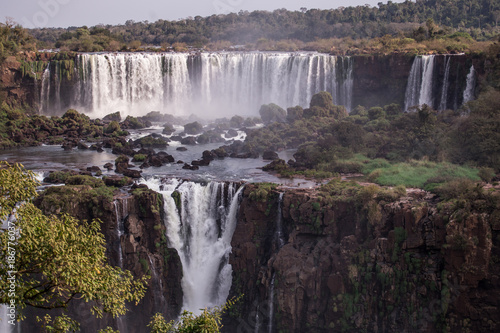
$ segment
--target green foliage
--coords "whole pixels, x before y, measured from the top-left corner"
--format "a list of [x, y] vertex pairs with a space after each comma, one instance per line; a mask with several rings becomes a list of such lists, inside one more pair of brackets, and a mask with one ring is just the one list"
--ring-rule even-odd
[[273, 103], [265, 105], [262, 105], [259, 111], [260, 116], [263, 122], [266, 124], [273, 122], [285, 122], [286, 120], [287, 115], [286, 111], [279, 106]]
[[114, 120], [113, 119], [108, 125], [104, 127], [104, 133], [111, 134], [115, 132], [117, 132], [121, 131], [121, 128], [118, 122]]
[[[187, 51], [187, 44], [197, 47], [205, 47], [211, 50], [227, 50], [232, 45], [245, 45], [245, 49], [294, 51], [299, 50], [316, 50], [322, 52], [354, 53], [368, 50], [381, 52], [402, 51], [420, 51], [428, 41], [434, 43], [446, 52], [448, 44], [453, 52], [453, 44], [471, 43], [469, 35], [476, 39], [488, 39], [498, 34], [498, 15], [500, 5], [493, 1], [473, 1], [457, 0], [445, 4], [431, 0], [422, 1], [388, 2], [381, 2], [376, 6], [352, 6], [322, 10], [313, 8], [302, 11], [290, 11], [283, 9], [272, 11], [262, 11], [231, 13], [205, 17], [198, 16], [176, 21], [158, 20], [154, 22], [135, 22], [130, 20], [121, 25], [107, 27], [55, 29], [35, 29], [31, 32], [38, 39], [53, 43], [57, 40], [56, 46], [79, 51], [99, 51], [104, 49], [115, 51], [127, 44], [135, 50], [141, 45], [162, 45], [163, 50], [172, 49], [178, 52]], [[369, 44], [368, 39], [377, 39], [377, 43]]]
[[[15, 215], [14, 229], [19, 236], [15, 237], [6, 232], [0, 233], [0, 255], [5, 258], [11, 251], [8, 247], [15, 248], [14, 271], [3, 264], [0, 269], [1, 276], [15, 276], [17, 282], [15, 295], [8, 294], [8, 284], [6, 280], [0, 281], [0, 303], [7, 303], [14, 300], [20, 320], [24, 319], [23, 310], [28, 306], [37, 307], [45, 309], [64, 308], [76, 297], [93, 303], [92, 313], [100, 318], [106, 311], [114, 316], [123, 315], [126, 311], [125, 302], [138, 302], [144, 295], [147, 276], [135, 281], [130, 272], [108, 265], [105, 253], [105, 239], [100, 230], [100, 223], [97, 219], [91, 222], [79, 221], [69, 215], [53, 216], [46, 216], [29, 201], [35, 194], [36, 183], [32, 174], [18, 165], [11, 166], [5, 162], [1, 162], [0, 193], [0, 218], [10, 215]], [[52, 325], [60, 325], [67, 327], [76, 324], [67, 318], [55, 319], [54, 323], [50, 324], [51, 318], [46, 317], [47, 328]]]
[[256, 201], [265, 202], [269, 200], [269, 196], [276, 190], [276, 184], [272, 183], [255, 183], [252, 190], [249, 195], [249, 199]]
[[41, 322], [41, 325], [45, 332], [52, 332], [56, 333], [65, 332], [77, 332], [79, 329], [79, 323], [65, 314], [64, 313], [58, 316], [53, 319], [48, 313], [43, 318], [37, 317], [37, 322]]
[[142, 162], [146, 159], [146, 155], [142, 154], [135, 154], [133, 157], [132, 161], [135, 162]]
[[433, 189], [439, 184], [452, 179], [464, 179], [479, 180], [478, 174], [478, 170], [473, 168], [459, 166], [448, 163], [438, 163], [426, 161], [409, 161], [411, 162], [397, 163], [383, 168], [379, 168], [372, 171], [372, 175], [373, 180], [382, 185], [404, 185], [407, 187], [425, 188], [429, 190]]
[[183, 311], [179, 320], [175, 321], [173, 320], [167, 323], [163, 316], [159, 313], [155, 314], [148, 325], [152, 333], [172, 333], [176, 332], [181, 333], [214, 333], [219, 332], [222, 326], [221, 322], [223, 313], [228, 311], [243, 297], [242, 296], [228, 300], [223, 306], [217, 306], [209, 309], [205, 308], [199, 315], [195, 315], [191, 312], [187, 311]]

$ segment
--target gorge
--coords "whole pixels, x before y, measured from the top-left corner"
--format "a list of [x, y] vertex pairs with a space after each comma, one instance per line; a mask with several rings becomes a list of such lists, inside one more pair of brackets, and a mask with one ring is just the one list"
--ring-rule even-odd
[[[382, 187], [369, 182], [359, 184], [348, 179], [316, 182], [298, 179], [306, 185], [266, 183], [272, 178], [260, 177], [264, 163], [259, 154], [254, 158], [219, 159], [211, 155], [218, 145], [194, 143], [187, 149], [197, 156], [209, 152], [211, 166], [192, 174], [171, 161], [157, 167], [140, 169], [144, 177], [132, 185], [125, 182], [123, 177], [113, 182], [113, 169], [98, 176], [112, 181], [107, 190], [95, 191], [90, 184], [65, 181], [65, 186], [49, 186], [35, 202], [47, 215], [68, 212], [83, 220], [101, 218], [110, 262], [139, 276], [150, 275], [147, 294], [138, 306], [128, 305], [130, 312], [122, 317], [96, 319], [90, 315], [90, 307], [82, 301], [71, 305], [68, 312], [82, 324], [82, 332], [94, 332], [107, 326], [126, 332], [143, 332], [153, 313], [160, 312], [168, 319], [175, 319], [183, 309], [197, 313], [203, 307], [223, 304], [228, 297], [242, 296], [242, 300], [223, 318], [224, 332], [350, 332], [453, 331], [464, 328], [474, 331], [493, 332], [499, 330], [500, 270], [498, 265], [500, 233], [498, 209], [493, 206], [492, 191], [469, 190], [468, 196], [445, 201], [427, 191], [411, 188]], [[358, 105], [369, 107], [398, 103], [411, 113], [413, 106], [425, 103], [438, 110], [459, 109], [462, 104], [475, 98], [477, 83], [485, 74], [484, 58], [461, 55], [441, 55], [413, 56], [404, 55], [343, 57], [312, 53], [253, 53], [224, 52], [215, 54], [111, 53], [80, 54], [64, 59], [44, 54], [31, 59], [34, 76], [15, 74], [7, 93], [36, 107], [45, 115], [59, 115], [72, 106], [94, 118], [101, 118], [113, 112], [136, 116], [156, 111], [182, 116], [256, 115], [261, 104], [276, 103], [284, 108], [296, 105], [308, 106], [312, 96], [321, 90], [330, 92], [334, 103], [352, 110]], [[88, 161], [70, 164], [71, 170], [114, 161], [110, 150], [132, 146], [132, 158], [140, 151], [131, 144], [141, 135], [153, 133], [153, 138], [171, 138], [185, 129], [163, 136], [163, 123], [133, 132], [122, 141], [112, 132], [104, 139], [115, 142], [101, 153], [81, 148]], [[33, 316], [44, 312], [33, 309], [28, 319], [19, 326], [22, 332], [36, 331], [37, 326]], [[228, 176], [230, 168], [256, 171], [245, 182]], [[169, 151], [177, 161], [193, 156], [172, 149], [181, 145], [170, 141]], [[73, 124], [81, 120], [71, 112], [64, 121]], [[220, 163], [228, 166], [223, 173], [211, 173]], [[79, 176], [96, 176], [96, 171], [83, 170]], [[280, 159], [288, 158], [288, 151], [278, 151]], [[22, 158], [28, 159], [35, 148], [25, 148], [28, 152]], [[68, 124], [68, 137], [77, 136]], [[38, 163], [42, 173], [51, 168]], [[174, 175], [164, 171], [175, 166]], [[47, 67], [33, 67], [39, 61]], [[51, 149], [37, 146], [42, 153]], [[67, 157], [78, 150], [70, 148]], [[152, 153], [142, 146], [140, 152]]]

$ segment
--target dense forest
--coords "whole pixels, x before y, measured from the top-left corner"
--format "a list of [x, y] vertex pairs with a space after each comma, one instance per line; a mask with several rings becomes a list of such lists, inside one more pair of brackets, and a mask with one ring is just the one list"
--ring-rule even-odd
[[390, 1], [385, 4], [380, 2], [377, 7], [366, 6], [346, 7], [325, 10], [302, 8], [300, 12], [281, 9], [272, 11], [242, 11], [235, 13], [205, 17], [197, 16], [175, 21], [159, 20], [155, 22], [136, 22], [129, 20], [123, 25], [103, 25], [92, 27], [47, 28], [30, 30], [30, 34], [40, 41], [39, 46], [48, 47], [59, 47], [64, 50], [83, 51], [117, 50], [136, 49], [141, 46], [154, 45], [165, 48], [172, 47], [177, 51], [183, 51], [187, 45], [201, 48], [220, 49], [235, 46], [240, 48], [294, 50], [306, 47], [323, 51], [331, 50], [313, 42], [334, 38], [356, 40], [379, 38], [387, 35], [411, 38], [418, 42], [431, 38], [448, 36], [460, 32], [479, 41], [493, 38], [499, 33], [498, 22], [500, 18], [500, 4], [494, 0], [418, 0], [414, 2], [394, 3]]

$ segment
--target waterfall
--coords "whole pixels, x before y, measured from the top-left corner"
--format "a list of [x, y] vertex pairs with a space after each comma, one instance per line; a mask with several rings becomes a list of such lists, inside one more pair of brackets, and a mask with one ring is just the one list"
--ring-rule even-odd
[[334, 104], [339, 105], [344, 105], [349, 113], [350, 112], [352, 105], [353, 76], [353, 59], [350, 57], [341, 58], [341, 83], [339, 84], [339, 88], [338, 97], [334, 100]]
[[145, 182], [153, 189], [162, 194], [164, 198], [165, 220], [169, 245], [178, 251], [182, 263], [183, 271], [182, 287], [184, 295], [183, 308], [194, 313], [200, 313], [200, 309], [224, 304], [228, 295], [232, 280], [232, 268], [228, 261], [231, 248], [231, 239], [236, 226], [236, 216], [240, 197], [243, 187], [233, 183], [211, 182], [206, 185], [189, 181], [182, 181], [175, 179], [171, 179], [161, 182], [156, 178]]
[[[282, 209], [284, 192], [281, 192], [279, 195], [277, 216], [276, 217], [276, 224], [274, 240], [276, 248], [276, 252], [280, 250], [285, 243], [283, 232], [282, 223]], [[268, 318], [268, 332], [272, 333], [273, 328], [274, 310], [274, 294], [275, 276], [275, 272], [273, 272], [269, 289], [268, 307], [269, 309]]]
[[39, 113], [50, 108], [49, 104], [50, 98], [50, 62], [42, 74], [41, 90], [40, 97]]
[[466, 85], [465, 89], [463, 93], [463, 104], [464, 104], [474, 99], [474, 93], [476, 80], [475, 77], [475, 70], [473, 65], [471, 65], [471, 67], [467, 76], [466, 81]]
[[451, 56], [445, 56], [445, 73], [444, 75], [442, 88], [441, 95], [441, 99], [440, 103], [439, 110], [445, 110], [447, 106], [448, 90], [449, 84], [449, 80], [450, 62]]
[[432, 107], [433, 105], [433, 88], [434, 61], [435, 55], [427, 55], [425, 56], [419, 56], [415, 58], [409, 75], [407, 87], [405, 95], [405, 109], [407, 112], [410, 107], [420, 105], [426, 104]]
[[[121, 238], [124, 233], [124, 220], [127, 216], [128, 212], [128, 208], [127, 199], [125, 198], [120, 200], [114, 200], [113, 202], [114, 208], [115, 206], [116, 222], [117, 243], [118, 263], [120, 268], [123, 268], [123, 256], [121, 242]], [[121, 209], [118, 208], [119, 204], [121, 207]]]
[[[219, 53], [98, 53], [79, 54], [75, 61], [77, 83], [69, 90], [64, 92], [67, 106], [60, 103], [61, 87], [59, 78], [49, 78], [45, 80], [50, 86], [43, 85], [42, 90], [43, 100], [42, 111], [47, 114], [59, 113], [71, 107], [81, 110], [92, 116], [101, 117], [112, 112], [120, 111], [125, 115], [139, 116], [151, 111], [159, 111], [177, 115], [200, 114], [216, 116], [234, 115], [236, 109], [244, 115], [257, 115], [261, 104], [275, 103], [284, 108], [297, 105], [308, 107], [312, 95], [320, 91], [327, 91], [332, 94], [335, 104], [344, 105], [350, 111], [352, 100], [353, 76], [353, 57], [340, 57], [316, 53], [221, 52]], [[49, 68], [43, 75], [57, 76], [58, 68]]]

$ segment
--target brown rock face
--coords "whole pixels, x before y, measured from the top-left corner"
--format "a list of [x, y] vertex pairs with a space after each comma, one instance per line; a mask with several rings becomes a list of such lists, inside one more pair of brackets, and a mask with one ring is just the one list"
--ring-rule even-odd
[[[120, 192], [112, 200], [102, 197], [88, 202], [84, 193], [92, 188], [88, 186], [60, 187], [59, 201], [60, 205], [56, 208], [52, 203], [55, 197], [53, 192], [51, 198], [46, 200], [43, 193], [36, 202], [45, 213], [56, 213], [69, 212], [79, 219], [89, 220], [98, 217], [102, 222], [101, 229], [107, 242], [107, 254], [110, 264], [131, 271], [136, 278], [146, 274], [151, 276], [146, 295], [138, 305], [128, 304], [129, 313], [117, 319], [106, 315], [100, 321], [90, 314], [89, 304], [82, 302], [75, 302], [69, 307], [68, 315], [81, 323], [81, 332], [95, 332], [108, 326], [118, 329], [122, 332], [143, 332], [154, 314], [159, 311], [168, 320], [176, 318], [180, 312], [183, 297], [181, 284], [182, 274], [181, 262], [176, 250], [168, 248], [166, 243], [165, 228], [162, 218], [163, 212], [162, 199], [158, 193], [147, 189], [139, 188], [134, 190], [133, 194]], [[36, 310], [30, 312], [27, 320], [23, 322], [23, 331], [36, 331], [39, 326], [36, 322], [36, 315], [42, 315], [41, 311]]]
[[436, 200], [421, 191], [396, 200], [360, 202], [348, 197], [333, 197], [330, 201], [321, 200], [315, 190], [286, 190], [282, 203], [282, 222], [285, 245], [280, 248], [276, 245], [278, 195], [272, 191], [263, 202], [252, 199], [253, 185], [247, 185], [240, 208], [238, 223], [232, 242], [233, 250], [230, 259], [234, 274], [231, 296], [244, 294], [244, 301], [233, 311], [239, 315], [225, 318], [224, 332], [243, 332], [268, 331], [270, 323], [274, 332], [328, 332], [337, 331], [360, 332], [438, 332], [443, 330], [460, 331], [465, 327], [473, 332], [494, 332], [500, 330], [500, 289], [498, 256], [500, 237], [496, 225], [488, 215], [475, 213], [457, 218], [453, 210], [437, 209]]

